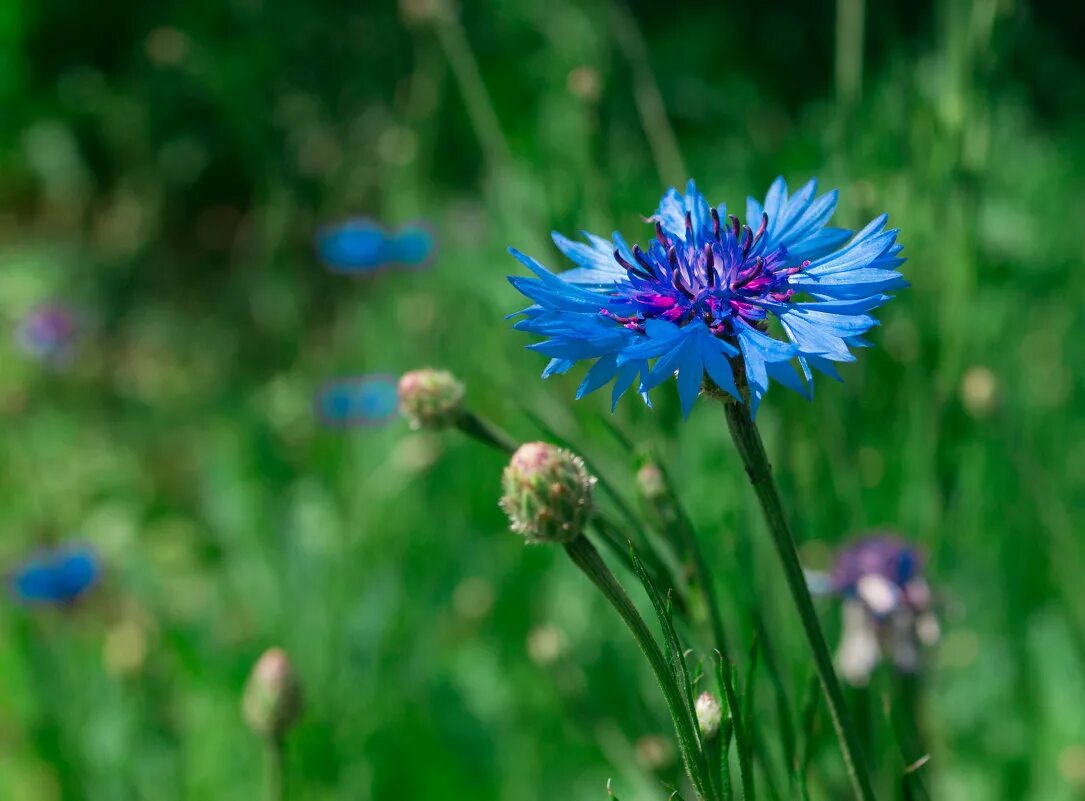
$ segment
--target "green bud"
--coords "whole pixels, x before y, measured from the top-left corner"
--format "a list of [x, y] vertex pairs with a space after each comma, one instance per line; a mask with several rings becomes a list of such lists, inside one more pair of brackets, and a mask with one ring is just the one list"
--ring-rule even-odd
[[674, 764], [676, 755], [673, 743], [669, 739], [657, 734], [648, 734], [639, 738], [634, 745], [634, 749], [637, 760], [644, 769], [654, 772], [664, 772]]
[[420, 369], [404, 373], [398, 383], [398, 395], [401, 413], [408, 419], [412, 428], [443, 429], [455, 424], [457, 420], [463, 413], [464, 385], [449, 372], [435, 369]]
[[503, 475], [503, 495], [499, 504], [510, 520], [512, 530], [524, 536], [528, 543], [553, 542], [570, 542], [582, 534], [591, 512], [591, 491], [595, 480], [588, 472], [582, 459], [571, 452], [543, 442], [523, 444], [514, 454]]
[[712, 693], [704, 692], [696, 698], [695, 709], [698, 724], [702, 737], [706, 740], [711, 740], [718, 734], [722, 721], [723, 711], [719, 700]]
[[257, 662], [246, 684], [243, 699], [243, 711], [246, 722], [255, 733], [269, 739], [278, 739], [284, 736], [300, 716], [302, 705], [301, 689], [291, 661], [285, 651], [280, 648], [271, 648], [264, 653]]
[[666, 485], [662, 471], [655, 463], [647, 462], [638, 469], [636, 476], [636, 482], [639, 493], [648, 501], [655, 503], [662, 499], [666, 494]]
[[453, 15], [451, 5], [447, 0], [400, 0], [399, 4], [401, 16], [406, 23], [414, 25], [424, 25], [452, 19]]

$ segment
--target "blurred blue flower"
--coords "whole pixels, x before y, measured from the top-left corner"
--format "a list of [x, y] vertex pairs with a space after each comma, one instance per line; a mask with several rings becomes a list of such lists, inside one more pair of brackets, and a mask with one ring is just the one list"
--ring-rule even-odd
[[644, 394], [676, 374], [683, 415], [688, 416], [706, 375], [720, 389], [741, 400], [734, 369], [740, 369], [748, 388], [753, 415], [772, 379], [809, 398], [812, 394], [812, 369], [841, 380], [832, 362], [854, 361], [850, 348], [869, 345], [861, 336], [878, 322], [869, 313], [891, 297], [885, 293], [908, 285], [896, 269], [903, 261], [895, 230], [886, 230], [887, 215], [879, 216], [858, 233], [827, 225], [837, 203], [836, 190], [817, 197], [814, 179], [790, 196], [782, 177], [771, 185], [763, 204], [751, 198], [747, 202], [747, 216], [756, 231], [733, 216], [725, 218], [725, 207], [711, 208], [691, 180], [684, 195], [672, 188], [664, 195], [653, 218], [657, 238], [645, 249], [629, 247], [618, 232], [611, 241], [585, 233], [586, 245], [553, 233], [554, 244], [578, 266], [557, 276], [525, 254], [509, 249], [536, 277], [509, 277], [513, 285], [533, 302], [515, 328], [547, 337], [530, 347], [551, 358], [543, 377], [568, 371], [576, 361], [594, 360], [577, 393], [578, 398], [614, 380], [613, 405], [634, 383]]
[[59, 303], [48, 303], [35, 308], [25, 316], [19, 324], [16, 331], [16, 339], [22, 350], [33, 358], [50, 367], [62, 367], [69, 363], [73, 355], [77, 329], [75, 316], [67, 306]]
[[424, 267], [431, 261], [435, 248], [434, 235], [424, 224], [412, 224], [390, 234], [379, 223], [365, 218], [355, 218], [323, 228], [316, 236], [316, 249], [321, 260], [331, 271], [356, 275], [367, 275], [384, 268], [396, 266], [414, 268]]
[[901, 538], [888, 532], [877, 532], [862, 537], [842, 548], [831, 571], [822, 583], [825, 591], [843, 598], [843, 629], [836, 659], [840, 672], [850, 683], [861, 686], [867, 683], [872, 672], [883, 659], [888, 659], [896, 671], [913, 674], [921, 668], [924, 648], [934, 644], [940, 636], [940, 628], [933, 610], [933, 597], [924, 575], [922, 555], [917, 548]]
[[398, 406], [397, 377], [388, 375], [371, 375], [367, 376], [341, 378], [328, 381], [318, 392], [315, 403], [317, 415], [326, 425], [334, 427], [345, 427], [357, 425], [377, 425], [387, 422], [397, 415]]
[[84, 595], [98, 580], [101, 570], [100, 564], [94, 551], [87, 546], [63, 546], [43, 552], [26, 560], [13, 571], [10, 578], [12, 590], [19, 600], [33, 604], [71, 604]]
[[851, 598], [860, 597], [860, 585], [864, 578], [874, 576], [890, 585], [895, 593], [903, 593], [911, 582], [922, 579], [922, 557], [916, 548], [901, 538], [890, 533], [869, 534], [840, 549], [829, 578], [829, 591]]
[[435, 239], [432, 231], [423, 224], [413, 224], [401, 228], [386, 240], [387, 258], [389, 262], [401, 266], [413, 268], [420, 268], [428, 265], [433, 257], [435, 249]]

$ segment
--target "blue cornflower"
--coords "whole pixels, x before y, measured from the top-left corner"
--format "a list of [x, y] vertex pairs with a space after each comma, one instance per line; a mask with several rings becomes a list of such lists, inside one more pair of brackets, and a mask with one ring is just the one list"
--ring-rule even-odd
[[68, 545], [40, 552], [17, 566], [11, 574], [11, 585], [15, 595], [19, 600], [31, 604], [55, 604], [66, 605], [74, 603], [93, 587], [101, 575], [101, 564], [95, 552], [87, 546], [77, 545]]
[[578, 398], [614, 380], [613, 405], [635, 383], [643, 395], [675, 374], [683, 413], [687, 417], [707, 375], [715, 386], [742, 401], [733, 370], [739, 368], [749, 390], [750, 411], [754, 414], [772, 379], [809, 398], [812, 394], [812, 369], [841, 380], [832, 362], [854, 361], [850, 348], [869, 345], [861, 336], [878, 322], [868, 313], [892, 297], [884, 293], [908, 285], [896, 269], [903, 261], [895, 230], [885, 230], [887, 215], [881, 215], [857, 233], [827, 225], [837, 203], [836, 190], [817, 197], [815, 179], [790, 196], [783, 178], [776, 179], [762, 204], [749, 197], [746, 226], [735, 216], [725, 217], [725, 207], [711, 208], [691, 180], [684, 195], [673, 188], [664, 195], [653, 218], [656, 237], [647, 248], [629, 247], [618, 232], [611, 241], [586, 233], [587, 245], [553, 233], [554, 244], [578, 266], [557, 276], [515, 249], [509, 251], [537, 277], [510, 277], [511, 284], [533, 301], [515, 327], [547, 338], [529, 347], [551, 357], [543, 376], [567, 372], [578, 360], [594, 360], [577, 392]]
[[436, 246], [433, 231], [424, 223], [414, 223], [390, 232], [378, 222], [365, 218], [354, 218], [322, 228], [316, 236], [316, 250], [321, 261], [333, 272], [357, 276], [370, 275], [389, 267], [420, 268], [427, 266], [433, 258]]

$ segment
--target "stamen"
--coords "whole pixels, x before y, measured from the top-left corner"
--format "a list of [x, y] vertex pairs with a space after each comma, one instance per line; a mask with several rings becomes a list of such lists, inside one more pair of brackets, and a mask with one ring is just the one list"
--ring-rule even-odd
[[755, 235], [754, 240], [755, 242], [759, 240], [765, 232], [767, 228], [768, 221], [768, 217], [767, 213], [763, 212], [761, 218], [761, 222], [759, 227]]
[[638, 322], [635, 315], [631, 316], [624, 316], [615, 314], [605, 307], [599, 309], [599, 314], [620, 324], [628, 328], [630, 324], [637, 324]]
[[721, 227], [719, 213], [717, 209], [714, 206], [710, 211], [713, 223], [713, 233], [714, 237], [718, 242], [720, 239]]
[[640, 265], [648, 272], [650, 276], [654, 276], [655, 272], [654, 267], [638, 244], [635, 244], [632, 249], [632, 252], [639, 265]]
[[687, 211], [685, 215], [685, 223], [687, 235], [687, 241], [692, 241], [693, 233], [693, 227], [691, 213], [690, 211]]
[[691, 290], [684, 284], [682, 275], [680, 270], [676, 269], [672, 274], [671, 281], [673, 287], [688, 299], [693, 300], [694, 296]]
[[660, 221], [656, 220], [655, 225], [656, 236], [659, 242], [665, 247], [669, 247], [671, 243], [669, 239], [666, 235]]
[[764, 266], [764, 260], [759, 255], [755, 260], [753, 266], [739, 275], [737, 279], [732, 285], [732, 289], [739, 289], [747, 285], [758, 277], [762, 273]]
[[733, 234], [736, 239], [739, 237], [741, 224], [737, 216], [733, 215], [729, 215], [729, 219], [732, 225]]
[[743, 225], [742, 256], [744, 260], [746, 258], [753, 244], [753, 233], [748, 225]]
[[675, 247], [671, 246], [667, 252], [667, 256], [671, 269], [671, 283], [674, 288], [691, 300], [694, 296], [692, 292], [683, 281], [683, 272], [681, 264], [679, 262], [678, 255]]
[[704, 260], [707, 287], [712, 288], [715, 282], [714, 255], [711, 243], [705, 243], [704, 250]]
[[650, 279], [654, 276], [650, 274], [646, 275], [636, 266], [631, 264], [625, 260], [621, 254], [619, 249], [616, 248], [614, 252], [614, 257], [621, 266], [629, 272], [640, 277]]

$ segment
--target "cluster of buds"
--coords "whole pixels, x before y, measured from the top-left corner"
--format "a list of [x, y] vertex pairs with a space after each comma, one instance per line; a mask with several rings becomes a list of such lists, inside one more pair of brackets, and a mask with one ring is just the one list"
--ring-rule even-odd
[[401, 413], [406, 417], [412, 428], [442, 429], [455, 425], [464, 413], [465, 386], [449, 372], [435, 369], [420, 369], [404, 373], [398, 383], [397, 391]]
[[512, 530], [522, 535], [528, 543], [554, 542], [571, 542], [582, 534], [591, 513], [592, 488], [596, 480], [588, 472], [582, 459], [571, 452], [543, 442], [533, 442], [522, 445], [514, 454], [503, 474], [503, 492], [500, 505], [509, 518]]
[[900, 538], [886, 534], [876, 534], [857, 540], [840, 552], [828, 581], [828, 591], [843, 597], [843, 634], [836, 658], [838, 669], [845, 680], [856, 686], [865, 686], [877, 665], [885, 658], [901, 674], [917, 673], [922, 666], [924, 648], [933, 645], [940, 637], [940, 628], [933, 610], [933, 596], [923, 574], [922, 558], [918, 551]]
[[296, 722], [302, 712], [302, 695], [299, 681], [288, 655], [280, 648], [271, 648], [262, 655], [255, 665], [244, 690], [242, 707], [245, 720], [252, 731], [270, 741], [280, 740]]

